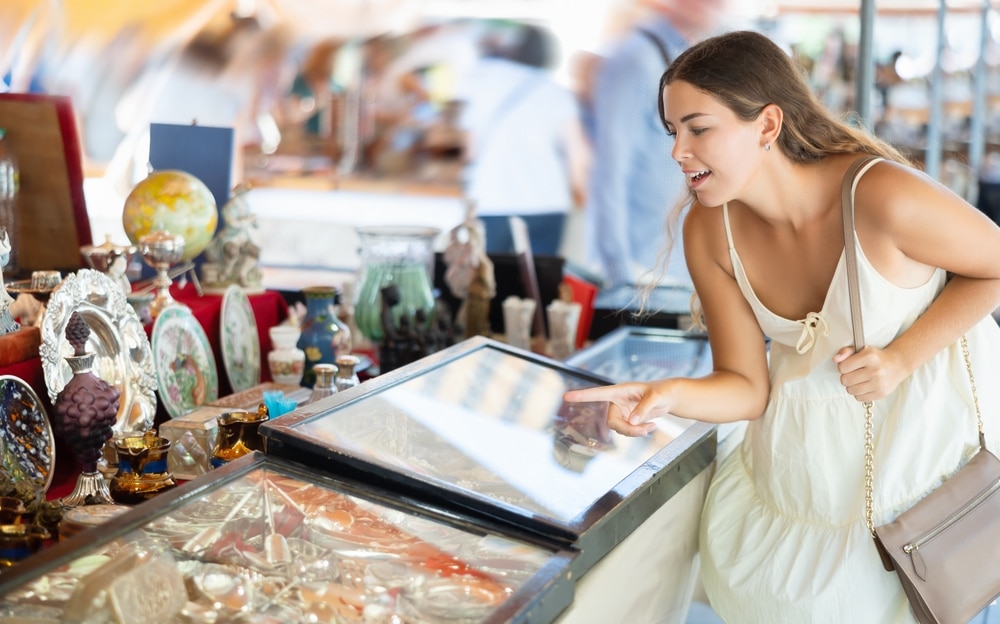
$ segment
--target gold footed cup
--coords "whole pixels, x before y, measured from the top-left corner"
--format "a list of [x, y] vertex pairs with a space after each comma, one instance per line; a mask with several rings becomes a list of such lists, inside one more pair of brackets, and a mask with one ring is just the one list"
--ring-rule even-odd
[[51, 536], [47, 529], [39, 525], [19, 524], [5, 524], [0, 526], [0, 570], [10, 567], [22, 560], [40, 551], [45, 543]]
[[109, 489], [113, 500], [120, 504], [132, 505], [141, 503], [167, 490], [174, 488], [177, 484], [167, 467], [167, 454], [171, 445], [171, 441], [150, 431], [143, 435], [122, 437], [115, 440], [115, 448], [118, 459], [118, 469], [111, 481]]
[[257, 450], [263, 450], [263, 440], [258, 430], [260, 425], [268, 419], [268, 412], [263, 403], [256, 412], [241, 411], [225, 412], [218, 417], [218, 435], [217, 442], [212, 452], [210, 460], [213, 469], [218, 468], [227, 463]]

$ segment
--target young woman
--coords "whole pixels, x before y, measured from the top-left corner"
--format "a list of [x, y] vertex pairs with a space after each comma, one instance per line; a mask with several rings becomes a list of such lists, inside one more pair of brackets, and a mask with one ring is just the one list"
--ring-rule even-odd
[[[913, 620], [895, 573], [885, 572], [865, 523], [864, 401], [874, 401], [874, 519], [877, 526], [906, 510], [958, 469], [978, 448], [970, 385], [958, 341], [967, 335], [990, 449], [1000, 451], [1000, 391], [992, 381], [1000, 371], [1000, 331], [990, 314], [1000, 303], [1000, 228], [961, 198], [908, 164], [893, 148], [825, 112], [790, 58], [768, 38], [754, 32], [733, 32], [697, 44], [674, 60], [662, 79], [661, 117], [675, 141], [672, 154], [687, 178], [693, 201], [683, 227], [686, 258], [700, 301], [713, 355], [714, 372], [701, 379], [677, 378], [568, 392], [566, 401], [609, 401], [608, 424], [623, 435], [644, 435], [656, 427], [653, 419], [666, 413], [709, 422], [750, 421], [740, 446], [719, 464], [704, 509], [701, 538], [703, 580], [713, 607], [726, 622], [890, 623]], [[867, 347], [856, 353], [853, 346], [841, 212], [841, 184], [850, 165], [864, 154], [882, 157], [861, 176], [855, 195], [855, 237]]]

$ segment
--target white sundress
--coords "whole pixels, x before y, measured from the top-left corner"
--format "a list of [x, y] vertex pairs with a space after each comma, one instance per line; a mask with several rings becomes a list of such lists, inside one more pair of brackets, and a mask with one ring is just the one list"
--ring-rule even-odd
[[[710, 487], [703, 513], [700, 538], [703, 585], [714, 609], [727, 623], [883, 624], [914, 621], [895, 573], [885, 572], [864, 522], [864, 406], [845, 392], [831, 358], [840, 348], [853, 344], [845, 258], [841, 255], [822, 309], [796, 321], [777, 316], [759, 301], [749, 283], [732, 239], [727, 206], [723, 214], [736, 280], [765, 334], [771, 338], [770, 363], [771, 396], [762, 418], [750, 422], [740, 446], [722, 461]], [[917, 369], [891, 396], [874, 403], [874, 511], [876, 524], [887, 522], [919, 500], [966, 461], [979, 447], [969, 382], [960, 347], [957, 342]], [[904, 289], [887, 282], [869, 263], [855, 237], [866, 343], [883, 347], [905, 330], [932, 302], [945, 284], [945, 271], [939, 270], [922, 286]], [[1000, 446], [999, 396], [994, 380], [1000, 368], [1000, 328], [989, 316], [967, 332], [989, 447], [995, 453]]]

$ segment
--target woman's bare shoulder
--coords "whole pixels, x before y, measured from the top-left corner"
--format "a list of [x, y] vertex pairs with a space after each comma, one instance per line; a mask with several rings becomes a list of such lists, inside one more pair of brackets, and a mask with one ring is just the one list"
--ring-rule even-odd
[[722, 267], [728, 273], [732, 273], [728, 259], [728, 247], [723, 206], [710, 207], [703, 205], [696, 201], [692, 205], [686, 217], [683, 225], [684, 231], [684, 243], [686, 252], [694, 252], [697, 257], [692, 258], [692, 253], [688, 253], [689, 262], [709, 258]]
[[922, 171], [912, 166], [893, 161], [883, 160], [873, 165], [859, 180], [855, 192], [855, 212], [858, 219], [865, 219], [869, 224], [893, 229], [893, 224], [919, 217], [929, 203], [963, 201], [957, 197], [948, 197], [950, 191], [945, 187]]

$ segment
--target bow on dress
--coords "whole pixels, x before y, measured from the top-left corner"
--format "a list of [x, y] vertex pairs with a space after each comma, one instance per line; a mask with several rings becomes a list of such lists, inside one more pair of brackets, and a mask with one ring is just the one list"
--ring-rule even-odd
[[799, 321], [803, 326], [802, 332], [796, 345], [796, 349], [799, 354], [806, 354], [815, 344], [818, 334], [825, 336], [829, 335], [829, 328], [824, 318], [818, 312], [811, 312], [807, 314], [806, 318]]

